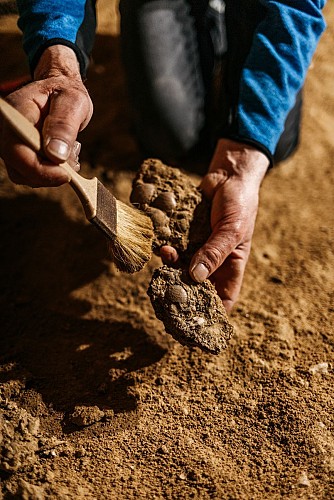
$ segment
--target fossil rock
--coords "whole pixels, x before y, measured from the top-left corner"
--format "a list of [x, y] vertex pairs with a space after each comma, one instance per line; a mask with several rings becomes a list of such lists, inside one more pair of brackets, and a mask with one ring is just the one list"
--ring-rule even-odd
[[162, 245], [170, 245], [177, 249], [179, 253], [184, 254], [185, 258], [193, 254], [207, 239], [210, 233], [210, 206], [208, 201], [204, 199], [201, 192], [184, 173], [178, 169], [164, 165], [161, 161], [154, 159], [147, 159], [141, 166], [133, 183], [133, 188], [130, 199], [133, 204], [145, 212], [151, 217], [154, 227], [154, 235], [153, 249], [157, 254]]
[[229, 321], [224, 307], [213, 285], [207, 280], [200, 284], [193, 282], [185, 269], [172, 269], [167, 266], [163, 266], [154, 272], [148, 291], [157, 318], [163, 321], [166, 331], [182, 344], [190, 346], [196, 346], [207, 352], [218, 354], [225, 348], [233, 332], [233, 328]]

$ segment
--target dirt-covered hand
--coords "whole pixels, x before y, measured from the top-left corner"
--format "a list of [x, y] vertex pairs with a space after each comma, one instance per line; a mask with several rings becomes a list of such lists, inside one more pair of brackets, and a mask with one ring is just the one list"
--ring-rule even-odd
[[0, 155], [4, 161], [10, 178], [14, 183], [37, 187], [57, 186], [69, 181], [69, 176], [59, 164], [71, 158], [75, 160], [78, 153], [76, 139], [79, 131], [85, 127], [91, 118], [93, 108], [91, 100], [81, 78], [75, 53], [68, 47], [55, 45], [46, 49], [43, 53], [34, 74], [35, 81], [14, 92], [7, 97], [7, 101], [17, 109], [41, 131], [45, 158], [37, 155], [21, 141], [6, 123], [0, 120]]
[[247, 261], [250, 251], [252, 238], [258, 207], [259, 188], [269, 164], [268, 158], [264, 154], [250, 146], [225, 139], [221, 139], [218, 144], [207, 175], [203, 179], [201, 187], [205, 195], [212, 201], [211, 218], [212, 233], [209, 239], [193, 257], [190, 266], [190, 273], [195, 281], [201, 282], [208, 277], [213, 281], [227, 311], [231, 310], [239, 294]]

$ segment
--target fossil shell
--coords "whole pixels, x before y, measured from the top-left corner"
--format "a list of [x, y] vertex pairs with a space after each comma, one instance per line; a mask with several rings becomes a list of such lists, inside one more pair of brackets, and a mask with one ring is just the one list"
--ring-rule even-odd
[[149, 207], [146, 211], [146, 212], [151, 218], [155, 229], [158, 230], [163, 227], [168, 227], [169, 225], [169, 219], [167, 215], [163, 212], [160, 210], [156, 208]]
[[183, 303], [187, 301], [187, 293], [185, 289], [180, 285], [172, 285], [167, 288], [165, 295], [165, 299], [170, 302], [175, 303]]
[[159, 228], [159, 238], [161, 239], [168, 240], [171, 236], [171, 228], [170, 230], [169, 226], [164, 226]]
[[156, 189], [154, 185], [149, 183], [144, 183], [142, 184], [137, 184], [133, 189], [130, 197], [130, 201], [133, 203], [144, 204], [149, 204], [155, 196], [156, 194]]
[[182, 219], [180, 220], [176, 220], [175, 225], [176, 228], [183, 233], [185, 233], [189, 228], [189, 221], [186, 219]]
[[208, 336], [217, 336], [221, 334], [222, 330], [222, 325], [217, 323], [215, 323], [205, 328], [205, 331]]
[[176, 201], [175, 197], [173, 193], [169, 191], [164, 191], [166, 192], [161, 192], [155, 199], [153, 203], [153, 206], [160, 209], [161, 210], [165, 211], [167, 214], [171, 214], [176, 207]]

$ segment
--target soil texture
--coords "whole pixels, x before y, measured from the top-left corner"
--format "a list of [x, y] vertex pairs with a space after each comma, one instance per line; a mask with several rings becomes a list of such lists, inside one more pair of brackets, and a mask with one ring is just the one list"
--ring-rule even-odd
[[[272, 169], [263, 182], [252, 250], [239, 300], [230, 318], [235, 330], [226, 348], [216, 357], [199, 349], [181, 345], [165, 332], [146, 293], [154, 270], [162, 264], [156, 255], [141, 272], [131, 275], [119, 273], [108, 257], [104, 236], [86, 221], [80, 204], [69, 186], [52, 189], [32, 189], [11, 183], [2, 164], [0, 170], [0, 499], [45, 500], [165, 499], [326, 500], [334, 498], [333, 375], [333, 324], [334, 254], [333, 250], [334, 124], [333, 80], [334, 6], [329, 0], [325, 9], [328, 27], [317, 50], [306, 82], [300, 147], [293, 157]], [[145, 158], [136, 140], [120, 56], [116, 1], [97, 1], [99, 29], [87, 84], [95, 106], [93, 120], [80, 135], [82, 174], [88, 177], [97, 176], [121, 201], [128, 202], [135, 173]], [[8, 14], [0, 16], [0, 90], [8, 87], [8, 80], [24, 81], [29, 75], [11, 2], [0, 2]], [[196, 186], [200, 181], [198, 166], [193, 162], [187, 171]]]

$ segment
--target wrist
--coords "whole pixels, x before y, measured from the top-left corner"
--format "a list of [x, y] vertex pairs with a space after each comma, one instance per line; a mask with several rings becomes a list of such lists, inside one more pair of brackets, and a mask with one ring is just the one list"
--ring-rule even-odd
[[249, 181], [250, 178], [260, 185], [267, 171], [270, 164], [268, 157], [261, 151], [251, 145], [223, 138], [218, 141], [209, 169], [209, 173], [221, 174], [224, 178], [231, 177], [235, 177]]
[[65, 76], [74, 79], [81, 79], [79, 63], [75, 53], [71, 48], [64, 45], [53, 45], [46, 48], [42, 54], [34, 71], [34, 80], [41, 80], [54, 77]]

